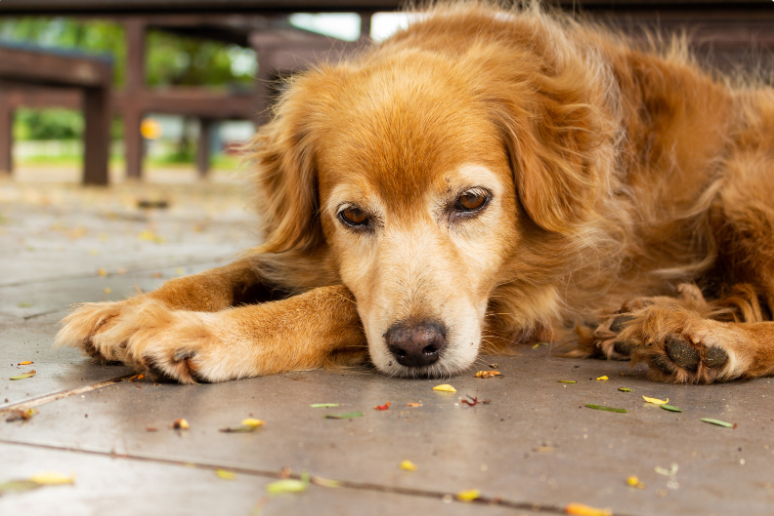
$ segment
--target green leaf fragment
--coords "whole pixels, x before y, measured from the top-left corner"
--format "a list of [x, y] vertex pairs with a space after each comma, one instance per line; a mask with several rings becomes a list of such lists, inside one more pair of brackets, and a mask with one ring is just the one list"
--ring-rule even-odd
[[0, 495], [8, 493], [19, 493], [33, 490], [43, 486], [42, 484], [29, 480], [13, 480], [0, 484]]
[[619, 387], [618, 390], [622, 392], [632, 392], [632, 389], [623, 387]]
[[27, 379], [33, 377], [37, 373], [33, 372], [29, 372], [31, 373], [27, 373], [20, 375], [15, 376], [8, 378], [11, 380], [20, 380]]
[[271, 483], [266, 486], [266, 491], [270, 494], [295, 493], [304, 492], [308, 486], [308, 482], [292, 479], [285, 479], [277, 481]]
[[310, 407], [313, 408], [328, 408], [337, 407], [340, 405], [337, 403], [319, 403], [315, 404], [311, 404]]
[[229, 433], [247, 433], [256, 431], [261, 426], [253, 425], [242, 425], [242, 426], [230, 428], [225, 428], [219, 429], [220, 432]]
[[575, 384], [578, 382], [571, 380], [558, 380], [558, 383], [569, 384]]
[[592, 409], [611, 412], [622, 413], [627, 413], [627, 409], [616, 408], [599, 405], [593, 404], [586, 404], [585, 406]]
[[701, 421], [707, 423], [711, 424], [728, 428], [732, 428], [733, 424], [719, 420], [710, 418], [701, 418]]
[[350, 412], [352, 413], [334, 414], [328, 414], [324, 416], [324, 418], [331, 419], [350, 419], [358, 417], [361, 417], [365, 414], [362, 412]]
[[661, 408], [668, 411], [677, 412], [683, 412], [682, 410], [678, 408], [671, 405], [665, 404], [663, 404], [659, 406]]

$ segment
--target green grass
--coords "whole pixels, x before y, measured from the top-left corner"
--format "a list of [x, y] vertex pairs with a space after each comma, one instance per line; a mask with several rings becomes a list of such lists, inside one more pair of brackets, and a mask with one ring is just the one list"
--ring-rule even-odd
[[[82, 160], [82, 156], [78, 155], [64, 155], [58, 156], [40, 155], [37, 155], [15, 160], [17, 165], [52, 166], [70, 166], [77, 167], [81, 166]], [[160, 167], [169, 166], [194, 165], [193, 159], [181, 159], [181, 156], [164, 156], [156, 158], [146, 158], [145, 163], [148, 166], [153, 166]], [[217, 154], [211, 158], [211, 166], [216, 169], [223, 170], [236, 170], [239, 166], [241, 161], [240, 157], [221, 154]], [[112, 155], [109, 162], [113, 166], [124, 166], [124, 159], [122, 155]]]

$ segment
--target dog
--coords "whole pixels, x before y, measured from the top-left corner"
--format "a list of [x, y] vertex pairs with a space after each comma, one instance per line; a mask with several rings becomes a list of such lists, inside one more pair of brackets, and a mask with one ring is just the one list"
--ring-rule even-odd
[[643, 48], [611, 30], [536, 7], [506, 9], [469, 2], [431, 6], [412, 26], [348, 60], [321, 64], [292, 78], [274, 107], [272, 120], [257, 131], [251, 157], [265, 242], [229, 265], [167, 282], [158, 290], [121, 301], [81, 304], [64, 319], [55, 344], [80, 347], [99, 360], [119, 362], [182, 382], [218, 381], [368, 362], [387, 375], [426, 377], [457, 374], [469, 368], [481, 352], [504, 353], [518, 343], [545, 340], [576, 343], [568, 356], [599, 356], [647, 363], [652, 380], [705, 384], [774, 373], [774, 238], [774, 88], [749, 84], [737, 88], [703, 70], [679, 47], [659, 51]]

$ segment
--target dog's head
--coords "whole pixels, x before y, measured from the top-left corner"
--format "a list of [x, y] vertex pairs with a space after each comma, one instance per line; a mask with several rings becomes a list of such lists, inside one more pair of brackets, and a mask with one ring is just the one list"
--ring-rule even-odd
[[304, 250], [320, 257], [320, 248], [342, 282], [354, 293], [373, 362], [379, 370], [392, 375], [433, 375], [454, 373], [470, 366], [479, 352], [491, 295], [497, 286], [508, 280], [521, 249], [539, 232], [565, 233], [588, 217], [593, 180], [583, 153], [587, 113], [569, 87], [544, 75], [530, 53], [518, 54], [484, 46], [456, 56], [437, 52], [401, 49], [399, 45], [353, 64], [321, 67], [294, 80], [278, 104], [274, 119], [263, 128], [258, 138], [259, 181], [264, 193], [263, 214], [267, 221], [267, 251]]

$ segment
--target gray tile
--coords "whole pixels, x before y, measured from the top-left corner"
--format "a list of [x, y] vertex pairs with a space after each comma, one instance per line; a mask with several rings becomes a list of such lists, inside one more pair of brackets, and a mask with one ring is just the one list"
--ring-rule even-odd
[[147, 268], [137, 271], [127, 271], [120, 274], [112, 270], [105, 276], [100, 276], [95, 272], [92, 277], [52, 280], [16, 285], [0, 286], [0, 313], [24, 318], [28, 318], [63, 310], [76, 303], [121, 300], [136, 294], [140, 291], [146, 292], [156, 289], [167, 279], [195, 273], [227, 263], [223, 260], [187, 265], [177, 265], [173, 267]]
[[[82, 387], [128, 374], [130, 369], [122, 366], [109, 366], [93, 365], [75, 348], [52, 350], [53, 338], [57, 329], [56, 322], [65, 312], [57, 312], [44, 317], [27, 320], [17, 319], [0, 321], [0, 349], [3, 353], [0, 357], [0, 409], [6, 406], [50, 394]], [[19, 380], [8, 379], [34, 369], [37, 374], [32, 378]], [[34, 361], [32, 365], [18, 366], [21, 361]]]
[[[631, 372], [625, 363], [549, 357], [543, 347], [514, 358], [495, 358], [506, 378], [481, 380], [469, 374], [449, 380], [458, 390], [456, 395], [431, 391], [440, 381], [390, 379], [364, 370], [298, 373], [212, 385], [183, 386], [124, 383], [40, 407], [41, 414], [29, 422], [0, 426], [0, 438], [181, 460], [269, 470], [288, 466], [333, 478], [452, 492], [472, 488], [511, 500], [559, 504], [579, 502], [633, 514], [769, 514], [774, 495], [770, 474], [774, 465], [774, 439], [768, 431], [774, 419], [770, 379], [705, 386], [677, 386], [648, 382], [641, 371]], [[266, 420], [266, 427], [253, 434], [223, 434], [217, 430], [251, 415]], [[686, 411], [678, 415], [644, 403], [641, 395], [664, 398]], [[322, 419], [327, 410], [335, 412], [363, 411], [366, 416], [351, 420]], [[588, 402], [628, 408], [626, 415], [597, 411], [583, 407]], [[698, 421], [703, 416], [739, 423], [735, 430], [712, 426]], [[492, 401], [490, 405], [461, 406], [458, 398], [468, 394]], [[191, 422], [191, 429], [179, 435], [168, 426], [181, 416]], [[655, 467], [669, 468], [673, 462], [680, 466], [674, 479], [656, 473]], [[643, 491], [626, 486], [626, 478], [635, 474], [647, 485]], [[338, 409], [312, 409], [310, 403], [341, 402]], [[415, 472], [402, 471], [398, 464], [408, 458], [420, 468]], [[375, 411], [372, 406], [392, 401], [389, 411]], [[422, 408], [408, 408], [405, 403], [422, 401]], [[559, 379], [578, 380], [574, 385], [558, 384]], [[617, 391], [620, 385], [634, 389], [630, 394]], [[159, 427], [159, 432], [145, 432], [148, 425]], [[552, 446], [554, 451], [534, 451], [543, 446]], [[610, 381], [595, 380], [605, 374]]]
[[224, 480], [217, 477], [212, 470], [61, 451], [41, 449], [15, 445], [0, 444], [0, 454], [3, 458], [0, 468], [0, 482], [12, 479], [22, 479], [46, 471], [56, 471], [67, 475], [76, 474], [75, 485], [52, 486], [0, 498], [0, 513], [30, 516], [58, 514], [64, 516], [163, 514], [168, 516], [185, 515], [249, 515], [256, 503], [264, 503], [261, 516], [328, 515], [413, 515], [442, 514], [451, 516], [473, 514], [501, 516], [514, 513], [504, 508], [446, 503], [436, 499], [343, 488], [333, 489], [311, 485], [304, 494], [265, 496], [265, 487], [273, 478], [238, 474], [235, 480]]

